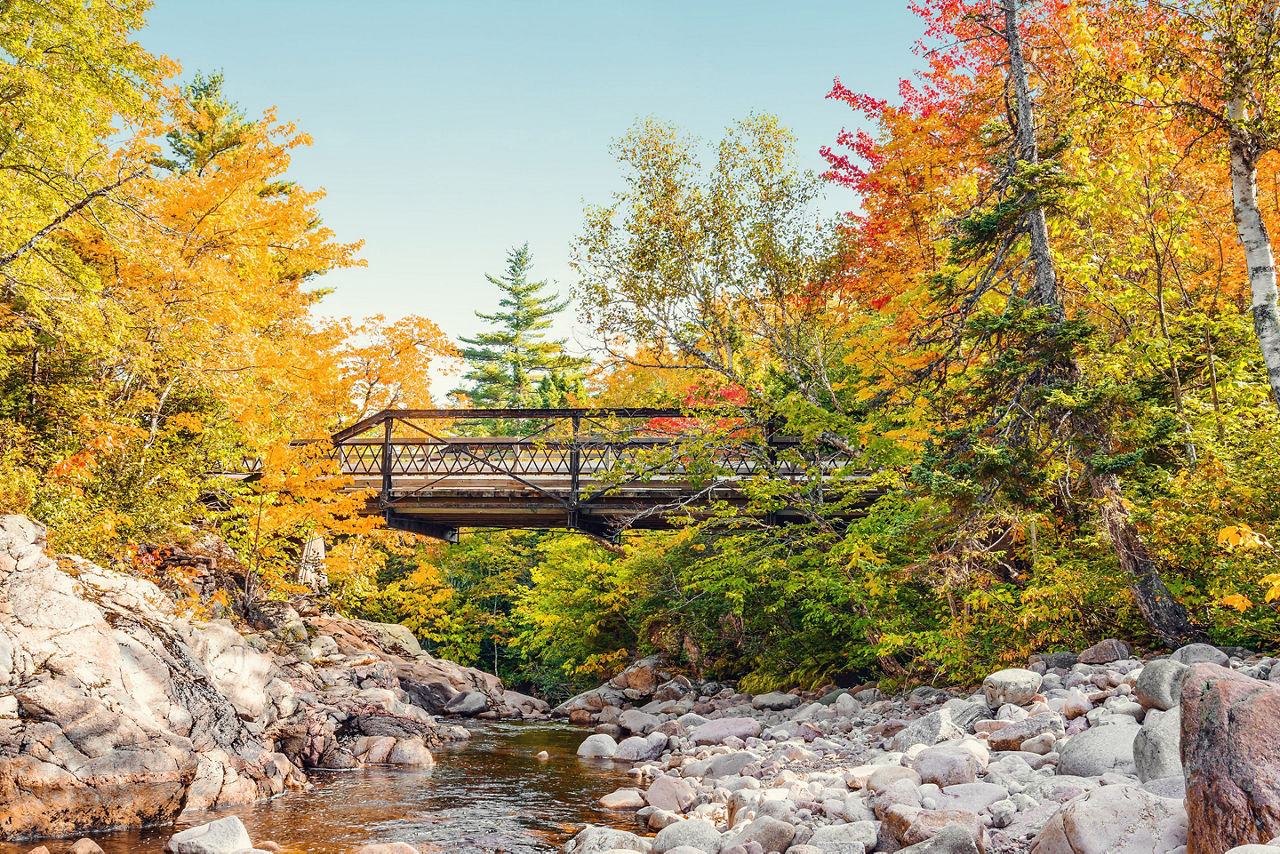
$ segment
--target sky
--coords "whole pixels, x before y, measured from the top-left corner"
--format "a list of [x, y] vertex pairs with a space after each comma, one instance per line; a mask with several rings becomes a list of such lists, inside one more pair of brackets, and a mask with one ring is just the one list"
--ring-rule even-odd
[[[819, 149], [856, 118], [846, 105], [824, 98], [836, 76], [851, 88], [891, 99], [918, 59], [910, 50], [923, 29], [902, 0], [755, 2], [751, 0], [593, 0], [362, 0], [156, 0], [140, 40], [146, 48], [180, 61], [184, 80], [197, 71], [225, 73], [224, 91], [252, 116], [272, 106], [314, 139], [295, 155], [289, 176], [307, 188], [324, 187], [321, 216], [342, 241], [363, 240], [367, 267], [331, 272], [319, 284], [332, 289], [321, 312], [336, 316], [424, 314], [453, 336], [479, 331], [474, 311], [494, 308], [498, 291], [483, 278], [503, 271], [508, 249], [528, 240], [533, 254], [535, 279], [548, 278], [567, 296], [575, 279], [567, 259], [586, 204], [607, 202], [620, 183], [620, 168], [609, 152], [610, 143], [641, 117], [670, 120], [702, 139], [717, 140], [726, 126], [753, 111], [770, 111], [797, 134], [802, 166], [821, 170]], [[857, 207], [847, 191], [833, 188], [824, 204], [833, 211]], [[591, 342], [568, 316], [556, 328], [581, 347]]]

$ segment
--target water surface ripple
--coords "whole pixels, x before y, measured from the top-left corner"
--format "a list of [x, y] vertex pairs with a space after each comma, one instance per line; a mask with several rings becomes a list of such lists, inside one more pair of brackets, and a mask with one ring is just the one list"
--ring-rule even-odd
[[[316, 854], [346, 854], [367, 843], [404, 841], [427, 851], [491, 852], [505, 851], [529, 854], [554, 850], [583, 823], [628, 825], [631, 817], [601, 810], [596, 802], [601, 795], [628, 784], [627, 765], [577, 758], [575, 750], [587, 732], [556, 723], [497, 722], [474, 726], [470, 743], [435, 752], [436, 765], [429, 769], [369, 768], [343, 772], [311, 772], [312, 791], [288, 794], [262, 804], [224, 809], [200, 815], [189, 823], [201, 823], [231, 814], [240, 815], [254, 841], [274, 840], [289, 849]], [[91, 836], [109, 854], [159, 854], [175, 828], [156, 828], [139, 831], [122, 831]], [[0, 854], [25, 854], [39, 843], [0, 843]], [[74, 840], [44, 841], [53, 854], [64, 852]], [[536, 760], [536, 754], [544, 749], [552, 756], [547, 762]]]

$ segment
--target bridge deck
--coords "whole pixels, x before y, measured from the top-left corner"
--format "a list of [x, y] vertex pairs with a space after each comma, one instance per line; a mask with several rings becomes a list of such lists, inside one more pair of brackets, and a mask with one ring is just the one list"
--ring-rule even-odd
[[[807, 481], [814, 473], [848, 467], [849, 458], [829, 451], [798, 460], [799, 442], [772, 434], [766, 425], [752, 423], [747, 413], [709, 415], [734, 438], [725, 447], [686, 456], [681, 445], [705, 432], [706, 423], [679, 409], [595, 409], [385, 410], [333, 436], [333, 457], [353, 488], [370, 491], [366, 512], [383, 516], [390, 527], [453, 540], [461, 527], [520, 528], [569, 528], [612, 539], [622, 528], [669, 528], [675, 515], [706, 513], [710, 504], [746, 505], [741, 483], [759, 472]], [[467, 436], [465, 432], [491, 432], [495, 427], [518, 430], [519, 436]], [[780, 521], [797, 515], [794, 510], [772, 514]]]

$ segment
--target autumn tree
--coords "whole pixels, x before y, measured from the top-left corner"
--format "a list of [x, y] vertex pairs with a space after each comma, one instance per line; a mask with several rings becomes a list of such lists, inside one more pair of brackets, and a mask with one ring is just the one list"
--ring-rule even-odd
[[458, 351], [442, 330], [430, 319], [413, 315], [389, 323], [383, 315], [374, 315], [359, 322], [343, 321], [338, 326], [340, 387], [349, 390], [351, 411], [339, 410], [334, 415], [356, 421], [382, 409], [397, 408], [429, 408], [433, 402], [430, 385], [431, 372], [443, 361], [456, 359]]
[[1280, 147], [1280, 5], [1274, 2], [1239, 2], [1235, 0], [1183, 0], [1171, 3], [1150, 4], [1120, 3], [1116, 11], [1128, 20], [1142, 20], [1143, 63], [1159, 76], [1154, 85], [1135, 91], [1121, 74], [1106, 81], [1114, 94], [1120, 94], [1133, 109], [1174, 115], [1191, 124], [1197, 132], [1196, 144], [1210, 138], [1225, 149], [1237, 237], [1244, 249], [1253, 325], [1275, 404], [1280, 407], [1280, 292], [1277, 287], [1274, 251], [1259, 199], [1258, 172], [1260, 160]]

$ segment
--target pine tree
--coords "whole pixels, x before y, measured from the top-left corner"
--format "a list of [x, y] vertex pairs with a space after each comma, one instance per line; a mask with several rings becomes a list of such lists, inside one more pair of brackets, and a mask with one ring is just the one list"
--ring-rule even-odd
[[561, 406], [568, 396], [563, 392], [582, 387], [578, 373], [585, 360], [569, 356], [565, 351], [565, 339], [545, 340], [545, 332], [569, 303], [557, 293], [545, 293], [548, 281], [529, 281], [528, 275], [532, 264], [528, 243], [509, 251], [507, 271], [502, 277], [486, 276], [502, 293], [498, 311], [492, 313], [476, 312], [476, 316], [490, 325], [490, 329], [471, 338], [463, 337], [463, 356], [469, 367], [463, 378], [469, 385], [461, 390], [478, 407], [524, 407], [546, 405], [546, 399], [553, 396]]

